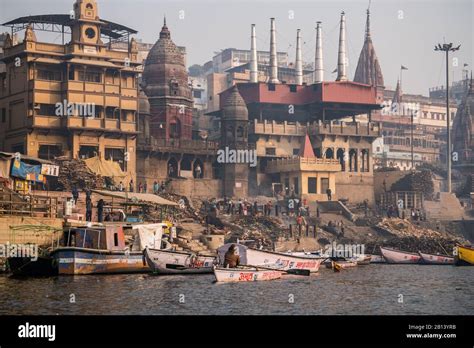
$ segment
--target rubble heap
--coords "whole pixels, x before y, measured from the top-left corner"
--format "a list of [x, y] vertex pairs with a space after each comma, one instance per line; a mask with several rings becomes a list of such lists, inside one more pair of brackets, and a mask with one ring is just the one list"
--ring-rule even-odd
[[260, 241], [264, 248], [272, 249], [272, 243], [276, 241], [281, 237], [287, 237], [288, 231], [280, 219], [274, 217], [258, 216], [257, 217], [251, 216], [242, 216], [236, 215], [231, 223], [226, 224], [231, 230], [229, 238], [229, 242], [234, 242], [238, 240], [251, 240]]
[[79, 159], [70, 159], [66, 157], [59, 157], [54, 160], [60, 168], [58, 179], [58, 185], [57, 189], [63, 191], [71, 191], [71, 190], [75, 184], [78, 189], [101, 189], [104, 184], [104, 178], [94, 173], [89, 169], [84, 161]]

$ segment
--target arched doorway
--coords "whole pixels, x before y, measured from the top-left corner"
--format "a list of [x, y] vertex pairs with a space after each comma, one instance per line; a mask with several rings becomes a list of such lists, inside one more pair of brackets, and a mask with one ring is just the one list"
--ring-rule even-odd
[[336, 155], [338, 160], [341, 165], [342, 172], [343, 171], [345, 171], [345, 161], [344, 157], [345, 153], [344, 149], [338, 149]]
[[173, 178], [177, 178], [178, 176], [178, 164], [177, 160], [173, 157], [168, 160], [167, 169], [167, 171], [168, 177]]

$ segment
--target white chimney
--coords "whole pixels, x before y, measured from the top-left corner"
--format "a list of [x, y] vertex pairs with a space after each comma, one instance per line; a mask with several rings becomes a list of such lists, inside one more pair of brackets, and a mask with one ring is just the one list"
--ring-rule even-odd
[[297, 33], [296, 52], [296, 59], [295, 63], [296, 75], [296, 84], [298, 85], [302, 85], [303, 83], [303, 74], [302, 63], [301, 40], [300, 29], [297, 29]]
[[315, 62], [314, 83], [319, 83], [323, 82], [324, 77], [323, 66], [323, 60], [322, 43], [322, 39], [321, 22], [319, 21], [317, 22], [316, 33], [316, 43]]
[[345, 42], [346, 41], [345, 34], [345, 15], [344, 11], [341, 12], [340, 29], [339, 45], [338, 54], [338, 63], [337, 76], [336, 81], [347, 81], [347, 75], [346, 71], [347, 67], [347, 60]]
[[250, 68], [250, 83], [254, 83], [258, 82], [258, 67], [257, 58], [256, 39], [256, 35], [255, 24], [252, 24], [251, 29], [251, 47]]
[[271, 27], [270, 48], [270, 77], [269, 82], [272, 83], [279, 83], [278, 76], [277, 56], [276, 43], [276, 35], [275, 22], [275, 18], [271, 18]]

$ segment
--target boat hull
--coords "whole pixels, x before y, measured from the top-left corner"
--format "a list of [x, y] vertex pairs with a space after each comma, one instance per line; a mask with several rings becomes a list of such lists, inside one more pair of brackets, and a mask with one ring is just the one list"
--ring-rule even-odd
[[14, 276], [53, 276], [58, 274], [58, 269], [57, 264], [53, 258], [49, 256], [39, 256], [36, 261], [31, 260], [31, 258], [21, 257], [11, 257], [7, 259], [9, 269]]
[[244, 268], [217, 268], [217, 266], [214, 270], [214, 274], [217, 282], [239, 282], [262, 281], [267, 281], [271, 280], [280, 279], [283, 273], [279, 271], [269, 270], [260, 270], [256, 268], [242, 269]]
[[312, 273], [318, 272], [322, 261], [322, 259], [318, 257], [304, 256], [299, 256], [289, 255], [282, 253], [278, 253], [267, 251], [252, 249], [248, 248], [247, 250], [246, 261], [248, 265], [253, 265], [257, 266], [259, 265], [266, 266], [280, 270], [299, 269], [304, 269], [308, 270]]
[[370, 257], [370, 263], [376, 264], [379, 263], [386, 263], [386, 261], [383, 256], [379, 255], [370, 255], [371, 259]]
[[144, 261], [142, 252], [134, 252], [116, 251], [89, 249], [83, 248], [68, 247], [66, 248], [58, 248], [52, 252], [52, 256], [57, 260], [58, 270], [58, 274], [63, 275], [101, 274], [134, 273], [150, 272], [150, 269]]
[[216, 258], [217, 257], [199, 255], [189, 252], [184, 252], [167, 250], [151, 249], [146, 248], [144, 253], [146, 261], [152, 272], [156, 274], [195, 274], [212, 273]]
[[450, 265], [454, 264], [454, 257], [452, 257], [441, 255], [428, 254], [419, 252], [419, 254], [421, 258], [421, 262], [425, 264], [444, 265]]
[[388, 264], [416, 264], [420, 263], [421, 258], [419, 254], [418, 254], [407, 252], [400, 251], [381, 247], [380, 249], [384, 258]]
[[345, 269], [355, 267], [359, 264], [355, 261], [331, 261], [330, 263], [326, 263], [326, 268], [332, 269], [336, 268], [341, 269]]
[[457, 266], [466, 265], [474, 265], [474, 248], [467, 247], [463, 246], [458, 246], [457, 249], [457, 255], [455, 259], [455, 263]]

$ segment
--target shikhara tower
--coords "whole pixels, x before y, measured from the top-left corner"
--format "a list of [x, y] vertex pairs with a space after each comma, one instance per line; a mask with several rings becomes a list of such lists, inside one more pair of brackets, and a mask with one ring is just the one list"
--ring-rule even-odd
[[150, 104], [150, 135], [156, 138], [173, 139], [186, 139], [188, 140], [192, 138], [192, 111], [193, 105], [192, 90], [188, 83], [188, 75], [185, 64], [184, 56], [182, 52], [171, 39], [171, 34], [166, 24], [166, 18], [159, 37], [159, 38], [150, 51], [146, 60], [143, 76], [142, 86]]

